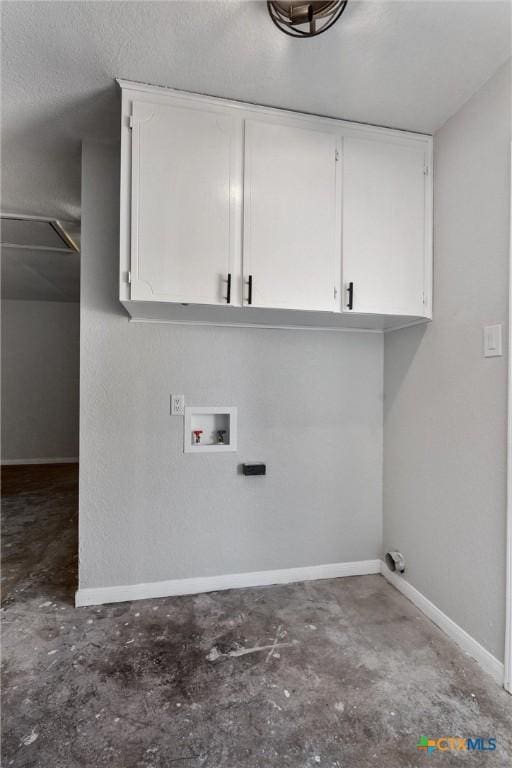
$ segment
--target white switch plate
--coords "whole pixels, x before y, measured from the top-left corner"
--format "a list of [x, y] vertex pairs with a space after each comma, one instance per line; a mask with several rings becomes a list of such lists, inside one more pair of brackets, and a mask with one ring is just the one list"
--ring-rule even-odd
[[493, 325], [484, 327], [484, 356], [487, 357], [502, 356], [502, 324]]
[[171, 397], [171, 415], [183, 416], [185, 413], [185, 399], [184, 395], [174, 395], [174, 393]]

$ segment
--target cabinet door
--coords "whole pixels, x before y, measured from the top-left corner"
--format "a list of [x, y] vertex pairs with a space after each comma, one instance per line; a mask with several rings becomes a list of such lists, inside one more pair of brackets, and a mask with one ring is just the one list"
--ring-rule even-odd
[[332, 311], [340, 306], [339, 296], [341, 256], [341, 206], [338, 140], [337, 136], [321, 129], [246, 119], [245, 128], [244, 214], [244, 303], [261, 307]]
[[431, 226], [426, 170], [429, 159], [429, 146], [427, 142], [418, 142], [396, 139], [365, 139], [346, 137], [343, 143], [343, 282], [345, 289], [343, 308], [348, 311], [348, 287], [352, 284], [352, 308], [354, 312], [399, 315], [427, 316], [429, 303], [426, 266], [429, 262], [430, 234], [427, 227]]
[[241, 215], [240, 195], [242, 151], [242, 121], [219, 112], [135, 100], [133, 105], [131, 249], [131, 299], [210, 304], [226, 304], [228, 298], [228, 275], [233, 273], [236, 261], [240, 259]]

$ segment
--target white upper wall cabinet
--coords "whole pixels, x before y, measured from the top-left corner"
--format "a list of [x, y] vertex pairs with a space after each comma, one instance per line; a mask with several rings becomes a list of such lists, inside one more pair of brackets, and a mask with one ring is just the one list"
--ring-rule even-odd
[[244, 303], [258, 307], [329, 311], [338, 309], [341, 254], [341, 175], [338, 171], [341, 148], [340, 137], [315, 125], [311, 126], [265, 122], [250, 119], [245, 121], [244, 212], [243, 262], [245, 286]]
[[360, 313], [379, 313], [393, 315], [430, 316], [430, 284], [427, 276], [431, 268], [431, 225], [429, 183], [430, 165], [429, 145], [420, 142], [379, 136], [371, 139], [350, 137], [344, 139], [343, 164], [343, 277], [345, 289], [344, 309]]
[[241, 257], [237, 229], [240, 216], [240, 183], [242, 123], [231, 115], [193, 108], [134, 101], [132, 112], [131, 185], [131, 299], [208, 304], [225, 304], [231, 302], [230, 289], [236, 262]]
[[122, 91], [120, 219], [120, 299], [132, 318], [176, 322], [355, 328], [381, 330], [422, 322], [431, 317], [432, 287], [432, 137], [257, 106], [119, 80]]

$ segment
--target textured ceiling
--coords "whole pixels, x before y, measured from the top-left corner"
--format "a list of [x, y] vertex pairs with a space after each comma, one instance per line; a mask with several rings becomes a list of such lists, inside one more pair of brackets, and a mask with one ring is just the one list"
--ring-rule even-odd
[[2, 2], [3, 210], [70, 218], [80, 216], [80, 140], [84, 137], [108, 138], [117, 135], [117, 95], [113, 80], [116, 76], [237, 99], [424, 132], [433, 132], [477, 90], [510, 55], [510, 6], [508, 2], [350, 2], [341, 20], [326, 34], [310, 40], [294, 40], [282, 34], [272, 25], [263, 2]]

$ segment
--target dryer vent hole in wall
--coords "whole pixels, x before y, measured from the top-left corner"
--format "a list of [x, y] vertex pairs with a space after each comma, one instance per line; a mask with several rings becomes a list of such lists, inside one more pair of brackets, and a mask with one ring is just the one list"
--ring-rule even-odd
[[405, 561], [404, 557], [401, 552], [397, 551], [391, 551], [386, 553], [385, 558], [385, 562], [389, 569], [393, 572], [404, 573], [405, 569]]

